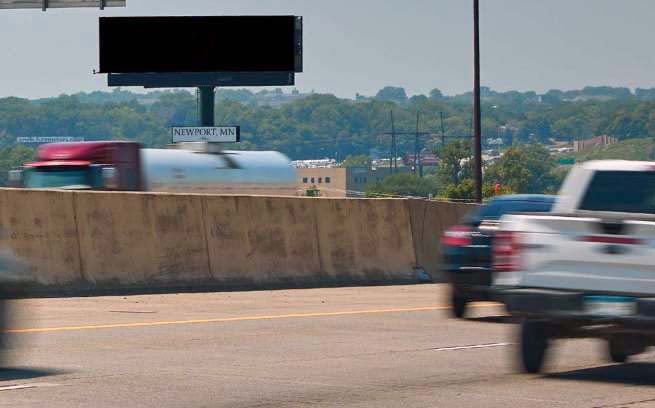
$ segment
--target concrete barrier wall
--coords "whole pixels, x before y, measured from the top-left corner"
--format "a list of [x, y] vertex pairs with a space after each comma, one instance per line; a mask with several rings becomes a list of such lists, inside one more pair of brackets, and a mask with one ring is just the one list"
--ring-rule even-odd
[[209, 282], [211, 278], [205, 234], [201, 196], [101, 193], [73, 193], [76, 208], [82, 265], [82, 273], [88, 284], [102, 287], [127, 286], [174, 286]]
[[445, 230], [457, 224], [466, 214], [478, 207], [474, 204], [444, 202], [421, 200], [410, 200], [408, 204], [410, 209], [412, 230], [417, 262], [431, 276], [434, 281], [442, 281], [444, 277], [440, 268], [442, 255], [440, 241]]
[[315, 239], [315, 215], [313, 200], [304, 199], [244, 196], [204, 196], [205, 210], [205, 224], [212, 278], [221, 285], [251, 286], [258, 287], [271, 285], [278, 286], [321, 283], [321, 269], [318, 257], [318, 244]]
[[21, 260], [28, 262], [32, 287], [48, 292], [110, 290], [157, 290], [169, 288], [188, 288], [209, 289], [291, 287], [342, 284], [370, 284], [417, 281], [417, 271], [423, 269], [439, 280], [439, 239], [443, 230], [456, 222], [470, 207], [465, 205], [401, 199], [323, 199], [276, 197], [191, 195], [137, 193], [38, 191], [0, 189], [0, 246], [11, 249]]
[[319, 259], [325, 280], [332, 282], [346, 282], [351, 281], [375, 283], [416, 280], [414, 268], [417, 267], [408, 208], [405, 200], [320, 199], [311, 201], [315, 207], [316, 217], [316, 238], [319, 248]]
[[72, 194], [64, 194], [57, 192], [1, 189], [0, 194], [0, 248], [11, 250], [18, 259], [23, 260], [27, 267], [27, 278], [37, 284], [52, 287], [62, 287], [70, 285], [77, 285], [84, 281], [81, 271], [80, 249], [77, 233], [77, 225]]

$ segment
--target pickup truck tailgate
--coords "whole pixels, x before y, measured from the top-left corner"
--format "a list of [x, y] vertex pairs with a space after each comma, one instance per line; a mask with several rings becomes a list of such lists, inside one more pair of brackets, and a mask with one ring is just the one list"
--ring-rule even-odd
[[503, 224], [511, 227], [513, 236], [518, 242], [517, 264], [520, 272], [496, 272], [495, 284], [527, 287], [574, 290], [594, 293], [655, 294], [655, 220], [607, 219], [592, 216], [524, 215], [512, 215], [503, 220]]

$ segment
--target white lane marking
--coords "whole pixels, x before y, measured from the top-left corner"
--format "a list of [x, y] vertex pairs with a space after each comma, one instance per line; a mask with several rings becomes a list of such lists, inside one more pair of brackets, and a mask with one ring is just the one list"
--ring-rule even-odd
[[58, 385], [59, 384], [45, 383], [27, 383], [29, 384], [12, 385], [8, 386], [0, 387], [0, 392], [3, 391], [7, 391], [18, 390], [34, 388], [47, 387], [53, 387]]
[[484, 348], [503, 347], [512, 345], [514, 343], [492, 343], [488, 344], [470, 345], [464, 346], [460, 346], [446, 347], [430, 349], [433, 351], [453, 351], [460, 350], [475, 349]]

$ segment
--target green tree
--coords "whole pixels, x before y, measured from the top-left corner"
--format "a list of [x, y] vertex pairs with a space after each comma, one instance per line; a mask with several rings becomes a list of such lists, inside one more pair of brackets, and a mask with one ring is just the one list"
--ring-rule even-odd
[[485, 178], [487, 182], [498, 183], [516, 193], [535, 193], [554, 192], [558, 187], [558, 178], [554, 173], [556, 166], [555, 160], [544, 146], [534, 144], [512, 147], [505, 151], [502, 157], [495, 163], [486, 169]]
[[370, 167], [371, 163], [370, 158], [366, 155], [350, 155], [341, 163], [341, 167]]
[[440, 181], [444, 184], [460, 184], [461, 180], [467, 177], [470, 173], [471, 142], [467, 140], [458, 140], [447, 144], [437, 153], [440, 157], [441, 161], [438, 172]]
[[432, 89], [429, 94], [429, 98], [433, 100], [441, 100], [445, 97], [444, 96], [441, 91], [437, 88], [433, 89]]
[[8, 171], [19, 167], [22, 165], [32, 160], [34, 156], [34, 151], [32, 148], [22, 145], [14, 145], [16, 146], [7, 147], [0, 149], [0, 185], [6, 186], [8, 181]]
[[[447, 186], [444, 192], [443, 196], [448, 199], [467, 200], [475, 200], [475, 187], [474, 180], [470, 179], [464, 179], [461, 183], [456, 185], [452, 184]], [[488, 199], [496, 196], [496, 189], [494, 184], [485, 183], [482, 187], [483, 199]], [[509, 194], [512, 192], [506, 187], [500, 189], [498, 195]]]
[[457, 184], [451, 184], [447, 186], [444, 192], [444, 197], [451, 199], [460, 200], [474, 200], [475, 191], [475, 185], [473, 179], [466, 179], [461, 182]]
[[407, 102], [408, 98], [406, 92], [404, 88], [400, 87], [387, 86], [382, 89], [376, 94], [375, 98], [379, 100], [385, 101], [389, 101], [399, 103], [403, 103]]
[[426, 177], [422, 178], [410, 173], [400, 173], [386, 177], [383, 181], [370, 185], [365, 192], [368, 197], [393, 196], [405, 196], [426, 197], [436, 192], [436, 185], [433, 178]]
[[428, 101], [429, 100], [427, 96], [423, 95], [415, 95], [410, 98], [409, 99], [409, 103], [415, 105], [421, 106], [425, 105]]

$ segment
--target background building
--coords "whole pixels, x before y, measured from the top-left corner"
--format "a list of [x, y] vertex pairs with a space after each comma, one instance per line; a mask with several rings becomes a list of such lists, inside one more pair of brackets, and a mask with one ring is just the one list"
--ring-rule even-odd
[[615, 144], [618, 142], [617, 138], [606, 135], [602, 135], [593, 138], [580, 140], [573, 143], [574, 151], [578, 152], [588, 150], [593, 148], [602, 146]]
[[[374, 183], [382, 181], [391, 174], [390, 168], [381, 168], [371, 169], [367, 167], [354, 167], [332, 168], [325, 167], [325, 168], [297, 168], [298, 186], [299, 195], [308, 195], [306, 190], [318, 190], [318, 196], [323, 197], [362, 197], [368, 186]], [[405, 173], [410, 170], [405, 167], [400, 167], [394, 170], [394, 174], [399, 173]]]

